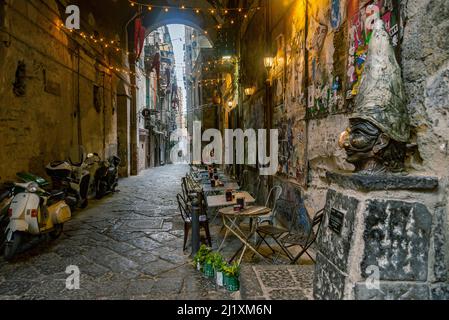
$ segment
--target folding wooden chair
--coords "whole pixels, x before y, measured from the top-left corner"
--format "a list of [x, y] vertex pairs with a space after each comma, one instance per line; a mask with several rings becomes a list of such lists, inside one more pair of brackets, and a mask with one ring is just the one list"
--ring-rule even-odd
[[[292, 264], [296, 264], [305, 253], [313, 262], [316, 262], [308, 251], [316, 240], [323, 218], [324, 209], [318, 211], [311, 221], [306, 208], [306, 215], [309, 220], [309, 229], [305, 232], [298, 232], [294, 227], [297, 223], [299, 214], [298, 213], [298, 205], [290, 201], [283, 199], [279, 199], [275, 206], [274, 217], [276, 221], [280, 220], [276, 217], [281, 213], [292, 218], [292, 223], [290, 228], [287, 228], [278, 223], [278, 225], [260, 225], [256, 231], [260, 238], [256, 247], [258, 249], [263, 242], [268, 246], [273, 253], [277, 253], [268, 242], [267, 239], [272, 238], [286, 256], [288, 257]], [[298, 254], [294, 255], [289, 249], [295, 246], [299, 246], [301, 249]]]
[[[310, 222], [310, 227], [307, 233], [298, 233], [296, 232], [290, 233], [281, 239], [281, 242], [285, 248], [290, 248], [294, 246], [299, 246], [302, 250], [295, 256], [290, 255], [291, 264], [296, 264], [299, 260], [305, 253], [315, 264], [315, 260], [308, 251], [315, 242], [319, 232], [324, 216], [324, 208], [315, 213], [314, 217]], [[310, 212], [310, 210], [307, 211]]]

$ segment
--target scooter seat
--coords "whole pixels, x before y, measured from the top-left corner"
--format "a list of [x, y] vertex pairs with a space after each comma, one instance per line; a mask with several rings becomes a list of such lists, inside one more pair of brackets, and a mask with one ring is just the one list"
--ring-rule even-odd
[[57, 168], [59, 166], [65, 163], [65, 161], [54, 161], [50, 163], [49, 167], [53, 168]]
[[50, 206], [56, 203], [65, 199], [65, 193], [62, 191], [51, 191], [49, 197], [47, 201], [47, 205]]

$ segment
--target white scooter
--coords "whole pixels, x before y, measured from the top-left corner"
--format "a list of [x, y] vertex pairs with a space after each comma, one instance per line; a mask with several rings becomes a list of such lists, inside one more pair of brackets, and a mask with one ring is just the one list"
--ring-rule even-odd
[[89, 187], [91, 179], [91, 176], [84, 162], [84, 156], [80, 163], [74, 163], [70, 160], [66, 161], [55, 161], [47, 165], [46, 169], [47, 173], [51, 178], [53, 183], [53, 188], [63, 190], [66, 192], [67, 196], [75, 197], [77, 201], [77, 206], [83, 209], [87, 207], [88, 203], [88, 199]]
[[62, 234], [63, 224], [71, 219], [71, 212], [70, 207], [65, 200], [65, 193], [61, 192], [49, 193], [39, 187], [38, 183], [32, 182], [27, 183], [16, 183], [15, 187], [22, 190], [16, 194], [13, 199], [8, 210], [9, 223], [6, 229], [6, 239], [4, 251], [4, 256], [5, 260], [11, 260], [17, 253], [23, 238], [26, 235], [39, 236], [45, 234], [49, 234], [51, 238], [56, 239]]

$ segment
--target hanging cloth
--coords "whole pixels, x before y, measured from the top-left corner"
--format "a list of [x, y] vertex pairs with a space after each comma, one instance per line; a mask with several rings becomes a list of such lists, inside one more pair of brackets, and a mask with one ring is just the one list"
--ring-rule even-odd
[[136, 60], [139, 60], [144, 47], [145, 37], [146, 33], [146, 29], [143, 26], [141, 18], [137, 18], [135, 21], [135, 38], [134, 40], [135, 46]]

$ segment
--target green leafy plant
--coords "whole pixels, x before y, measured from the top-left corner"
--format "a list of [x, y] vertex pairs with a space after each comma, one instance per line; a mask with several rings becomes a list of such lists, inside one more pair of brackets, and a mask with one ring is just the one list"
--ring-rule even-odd
[[225, 265], [223, 269], [224, 274], [229, 277], [235, 277], [235, 278], [239, 277], [240, 271], [240, 266], [237, 261], [232, 264], [230, 265]]
[[211, 251], [212, 250], [205, 245], [202, 245], [197, 253], [194, 258], [194, 266], [196, 267], [198, 263], [201, 265], [203, 265], [206, 261], [210, 255]]
[[216, 272], [222, 272], [226, 264], [221, 254], [217, 252], [212, 254], [212, 264]]

